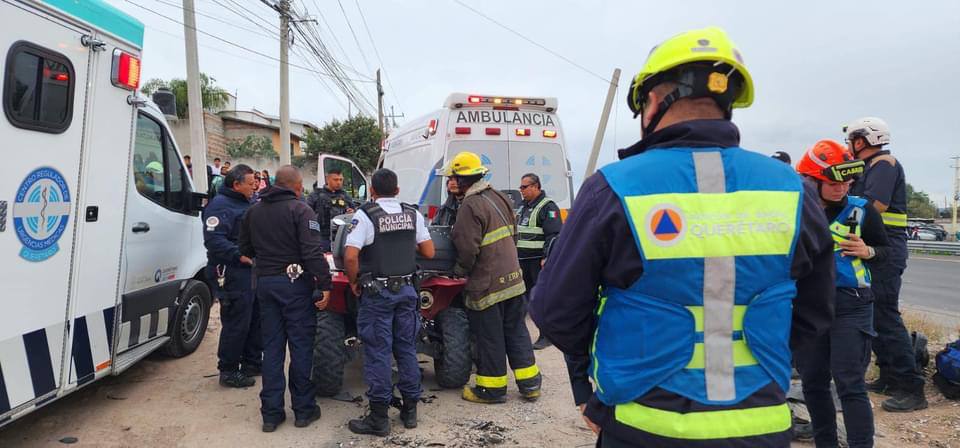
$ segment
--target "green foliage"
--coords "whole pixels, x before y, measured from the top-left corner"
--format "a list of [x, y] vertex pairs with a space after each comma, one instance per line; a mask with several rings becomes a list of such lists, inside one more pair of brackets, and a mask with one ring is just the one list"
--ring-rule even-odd
[[229, 156], [234, 159], [252, 159], [263, 160], [267, 159], [278, 160], [279, 156], [274, 149], [272, 143], [271, 139], [265, 136], [249, 135], [244, 139], [234, 139], [226, 143], [226, 150]]
[[912, 218], [935, 218], [937, 215], [937, 207], [925, 192], [917, 191], [909, 184], [906, 184], [907, 202], [907, 215]]
[[[186, 80], [176, 78], [166, 81], [155, 78], [146, 82], [141, 89], [144, 95], [151, 96], [158, 89], [162, 87], [166, 87], [174, 93], [176, 100], [177, 116], [182, 119], [188, 117], [188, 105], [187, 84]], [[220, 108], [227, 104], [229, 93], [221, 87], [215, 85], [216, 80], [201, 72], [201, 96], [204, 109], [209, 109]]]
[[305, 139], [306, 143], [306, 152], [314, 162], [320, 153], [333, 154], [354, 160], [364, 172], [369, 173], [374, 170], [379, 156], [382, 134], [375, 119], [361, 116], [357, 116], [345, 121], [334, 120], [316, 132], [308, 131]]

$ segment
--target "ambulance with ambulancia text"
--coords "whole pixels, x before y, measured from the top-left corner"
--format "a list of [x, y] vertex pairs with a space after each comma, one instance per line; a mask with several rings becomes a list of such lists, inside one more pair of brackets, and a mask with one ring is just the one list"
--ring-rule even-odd
[[460, 151], [470, 151], [478, 154], [486, 167], [490, 169], [486, 179], [493, 187], [506, 192], [517, 201], [520, 197], [518, 189], [521, 176], [527, 173], [537, 174], [547, 195], [555, 201], [565, 215], [573, 200], [572, 174], [564, 140], [564, 133], [557, 113], [558, 99], [546, 97], [503, 96], [454, 93], [447, 97], [442, 108], [411, 121], [393, 133], [385, 142], [381, 165], [398, 173], [401, 201], [419, 205], [421, 211], [431, 218], [446, 198], [445, 180], [436, 172]]
[[101, 0], [0, 0], [0, 37], [3, 115], [0, 119], [0, 137], [4, 151], [0, 181], [0, 286], [0, 427], [103, 377], [119, 374], [157, 349], [175, 357], [194, 352], [204, 336], [211, 304], [210, 292], [202, 277], [205, 259], [199, 210], [204, 194], [196, 193], [162, 110], [138, 93], [144, 25]]

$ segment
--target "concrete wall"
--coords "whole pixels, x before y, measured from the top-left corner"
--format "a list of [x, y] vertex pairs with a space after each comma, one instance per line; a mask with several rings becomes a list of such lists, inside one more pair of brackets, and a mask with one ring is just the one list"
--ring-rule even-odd
[[[217, 115], [206, 112], [204, 114], [204, 125], [207, 147], [206, 156], [209, 165], [215, 157], [219, 157], [224, 160], [227, 160], [226, 147], [226, 140], [224, 137], [224, 124], [222, 119]], [[192, 147], [190, 136], [189, 122], [186, 118], [181, 120], [173, 120], [169, 123], [175, 140], [178, 146], [183, 154], [190, 154]]]

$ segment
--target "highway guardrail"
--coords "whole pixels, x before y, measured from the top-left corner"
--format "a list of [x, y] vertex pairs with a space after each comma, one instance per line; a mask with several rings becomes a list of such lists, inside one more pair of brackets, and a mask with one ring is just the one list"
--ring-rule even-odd
[[946, 242], [928, 241], [908, 240], [908, 248], [912, 251], [943, 255], [947, 255], [960, 256], [960, 242]]

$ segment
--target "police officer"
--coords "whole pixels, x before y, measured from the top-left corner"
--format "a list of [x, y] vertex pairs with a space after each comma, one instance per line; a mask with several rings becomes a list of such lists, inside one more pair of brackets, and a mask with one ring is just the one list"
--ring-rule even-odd
[[739, 147], [739, 130], [730, 120], [733, 108], [751, 105], [754, 85], [739, 52], [723, 30], [713, 27], [681, 33], [654, 48], [628, 92], [628, 104], [635, 115], [642, 115], [643, 140], [619, 152], [621, 159], [586, 179], [541, 274], [529, 311], [545, 336], [575, 361], [593, 356], [591, 363], [571, 362], [571, 368], [588, 368], [596, 390], [583, 407], [587, 422], [601, 436], [597, 446], [715, 447], [790, 446], [791, 419], [785, 395], [790, 383], [790, 342], [810, 340], [829, 326], [832, 316], [834, 261], [826, 219], [815, 195], [788, 165]]
[[219, 384], [226, 387], [248, 387], [254, 385], [255, 380], [251, 377], [260, 373], [262, 361], [262, 341], [260, 331], [259, 307], [252, 288], [251, 267], [253, 263], [250, 258], [241, 254], [238, 241], [243, 215], [250, 206], [250, 201], [256, 188], [253, 171], [249, 166], [241, 164], [228, 174], [218, 195], [211, 200], [202, 213], [205, 225], [204, 238], [208, 261], [206, 274], [211, 290], [219, 300], [222, 326], [218, 350]]
[[[528, 296], [534, 287], [545, 259], [546, 250], [553, 242], [560, 232], [562, 224], [559, 207], [546, 194], [541, 188], [540, 177], [533, 173], [527, 173], [521, 177], [519, 188], [523, 200], [517, 212], [518, 233], [519, 237], [517, 244], [519, 259]], [[540, 350], [551, 345], [541, 334], [533, 345], [534, 350]]]
[[873, 447], [874, 427], [872, 409], [867, 392], [864, 376], [869, 363], [871, 342], [875, 334], [873, 327], [873, 294], [870, 288], [871, 274], [864, 262], [881, 262], [889, 253], [888, 240], [880, 214], [862, 198], [846, 195], [854, 178], [863, 173], [864, 161], [855, 160], [846, 147], [832, 140], [822, 140], [806, 151], [796, 169], [809, 182], [815, 185], [827, 216], [835, 243], [834, 250], [836, 269], [836, 316], [829, 332], [817, 337], [814, 342], [796, 353], [795, 359], [801, 375], [805, 403], [810, 413], [814, 439], [818, 447], [838, 447], [836, 411], [831, 386], [832, 379], [842, 406], [848, 447]]
[[927, 402], [924, 395], [924, 377], [917, 365], [910, 337], [900, 315], [899, 302], [901, 279], [908, 258], [906, 228], [907, 224], [905, 175], [902, 164], [882, 147], [890, 143], [890, 131], [886, 123], [879, 118], [867, 117], [856, 120], [843, 128], [850, 150], [866, 164], [864, 175], [855, 181], [851, 189], [851, 194], [866, 198], [872, 207], [881, 213], [891, 247], [891, 255], [882, 261], [868, 262], [873, 276], [871, 287], [875, 295], [874, 318], [877, 340], [873, 347], [880, 369], [879, 379], [867, 385], [869, 390], [880, 393], [893, 394], [892, 398], [882, 402], [882, 408], [890, 412], [907, 412], [927, 408]]
[[351, 431], [358, 434], [389, 435], [390, 429], [387, 413], [393, 394], [391, 355], [396, 359], [399, 377], [397, 386], [402, 395], [401, 419], [406, 429], [415, 428], [417, 424], [417, 403], [420, 397], [420, 372], [417, 359], [416, 338], [419, 328], [419, 300], [414, 285], [417, 253], [427, 258], [434, 257], [434, 246], [421, 214], [413, 206], [401, 203], [395, 196], [399, 193], [397, 175], [389, 169], [380, 169], [373, 174], [371, 180], [373, 202], [365, 203], [354, 216], [345, 244], [344, 265], [353, 293], [361, 297], [357, 318], [357, 329], [364, 348], [364, 377], [369, 386], [367, 396], [370, 403], [369, 414], [363, 418], [351, 420], [348, 425]]
[[326, 251], [331, 250], [330, 220], [336, 216], [354, 211], [355, 203], [346, 192], [342, 190], [343, 178], [342, 171], [338, 168], [333, 168], [326, 172], [324, 188], [314, 189], [306, 201], [318, 216], [318, 221], [321, 225], [321, 235], [324, 241]]
[[329, 268], [322, 247], [319, 224], [313, 211], [300, 199], [303, 191], [301, 174], [294, 166], [280, 167], [276, 174], [276, 183], [261, 193], [259, 202], [249, 208], [243, 221], [240, 236], [240, 249], [242, 254], [255, 260], [256, 292], [261, 308], [264, 347], [263, 370], [263, 386], [260, 396], [264, 432], [273, 432], [286, 418], [284, 410], [284, 359], [288, 346], [291, 356], [289, 371], [289, 386], [296, 427], [305, 427], [320, 417], [320, 410], [315, 401], [316, 388], [310, 379], [316, 323], [314, 310], [325, 308], [329, 298], [330, 280]]
[[513, 212], [513, 202], [483, 179], [488, 170], [482, 164], [479, 155], [469, 152], [461, 152], [451, 159], [443, 174], [456, 180], [459, 189], [464, 195], [452, 233], [452, 240], [457, 251], [457, 260], [453, 273], [469, 277], [463, 292], [471, 333], [475, 340], [477, 372], [475, 386], [465, 386], [461, 397], [467, 401], [488, 404], [505, 402], [508, 378], [506, 361], [509, 360], [521, 396], [531, 402], [540, 398], [542, 377], [536, 362], [525, 320], [526, 312], [523, 302], [524, 286], [514, 238], [516, 222]]

